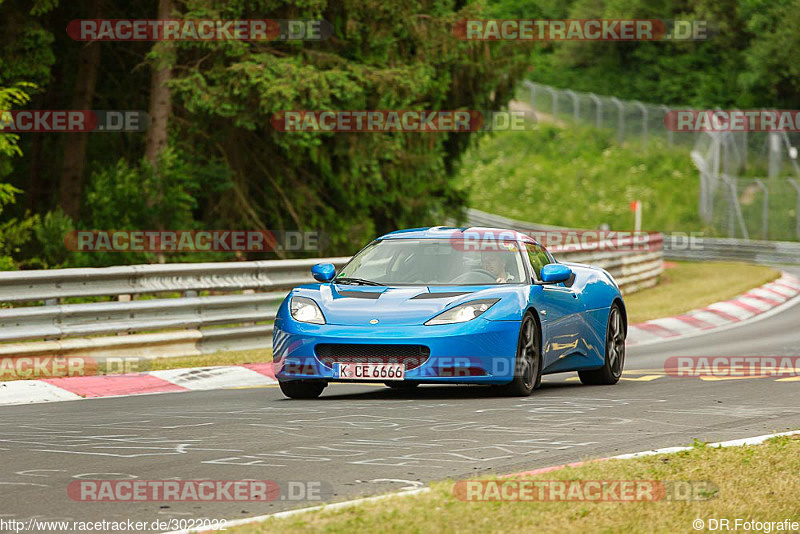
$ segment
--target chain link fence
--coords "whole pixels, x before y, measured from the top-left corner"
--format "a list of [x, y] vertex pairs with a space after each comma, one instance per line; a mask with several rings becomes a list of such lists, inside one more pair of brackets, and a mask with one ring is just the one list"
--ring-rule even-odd
[[528, 92], [526, 99], [541, 121], [562, 122], [572, 120], [599, 128], [615, 130], [617, 140], [620, 144], [625, 143], [638, 144], [646, 151], [662, 144], [671, 147], [683, 147], [690, 150], [694, 145], [696, 134], [672, 132], [664, 126], [664, 115], [674, 108], [635, 101], [625, 101], [613, 97], [562, 89], [526, 81], [523, 88]]
[[796, 146], [800, 145], [800, 135], [794, 132], [709, 132], [700, 134], [691, 156], [700, 173], [699, 213], [703, 221], [722, 235], [747, 239], [776, 240], [800, 240], [800, 166], [798, 166]]
[[665, 114], [674, 109], [688, 110], [688, 107], [674, 108], [558, 88], [526, 81], [522, 90], [528, 94], [522, 96], [530, 105], [541, 121], [562, 122], [574, 121], [599, 128], [614, 130], [619, 144], [639, 145], [644, 152], [666, 148], [686, 151], [687, 157], [691, 157], [700, 174], [698, 208], [700, 217], [707, 229], [716, 235], [736, 238], [770, 240], [800, 240], [800, 166], [797, 161], [800, 133], [792, 132], [769, 133], [763, 132], [674, 132], [666, 128], [664, 121]]

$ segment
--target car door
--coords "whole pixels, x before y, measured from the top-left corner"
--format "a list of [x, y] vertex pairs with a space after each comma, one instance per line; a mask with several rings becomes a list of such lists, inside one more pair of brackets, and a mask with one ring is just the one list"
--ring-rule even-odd
[[[543, 329], [542, 350], [544, 361], [544, 367], [548, 367], [560, 359], [576, 352], [580, 352], [585, 345], [580, 337], [583, 330], [581, 326], [583, 305], [580, 293], [573, 288], [573, 284], [569, 282], [562, 283], [532, 286], [532, 291], [537, 292], [538, 309]], [[535, 281], [541, 280], [540, 272], [543, 266], [555, 262], [543, 247], [534, 243], [526, 243], [525, 247]]]

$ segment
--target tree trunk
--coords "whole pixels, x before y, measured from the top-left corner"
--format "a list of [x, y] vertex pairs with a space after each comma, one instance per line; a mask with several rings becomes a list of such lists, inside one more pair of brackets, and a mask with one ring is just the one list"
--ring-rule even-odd
[[[157, 58], [153, 66], [154, 70], [151, 82], [150, 104], [149, 113], [151, 121], [147, 136], [146, 143], [145, 157], [156, 169], [158, 156], [167, 144], [167, 130], [171, 109], [171, 92], [167, 85], [172, 77], [172, 71], [170, 66], [164, 64], [164, 59]], [[173, 0], [159, 0], [158, 18], [162, 20], [172, 18], [174, 9]], [[154, 45], [154, 50], [160, 54], [166, 55], [175, 52], [170, 42], [159, 42]]]
[[[86, 150], [89, 133], [71, 133], [65, 138], [64, 156], [59, 193], [59, 204], [66, 214], [76, 219], [80, 216], [86, 161]], [[73, 93], [72, 110], [91, 110], [92, 106], [100, 63], [102, 42], [89, 42], [80, 49], [78, 71]], [[101, 19], [100, 0], [89, 0], [89, 18]]]
[[[167, 145], [168, 139], [168, 125], [171, 112], [171, 92], [167, 84], [172, 79], [172, 71], [170, 65], [174, 48], [171, 43], [165, 41], [156, 43], [152, 49], [159, 55], [154, 61], [151, 81], [150, 104], [149, 108], [150, 122], [146, 140], [145, 158], [151, 163], [156, 173], [158, 172], [158, 156]], [[158, 18], [162, 20], [173, 18], [174, 5], [172, 0], [159, 0]], [[165, 255], [160, 250], [157, 254], [157, 260], [159, 264], [165, 263]], [[164, 230], [163, 221], [159, 220], [155, 222], [158, 231]], [[157, 194], [155, 202], [161, 202], [161, 195]]]

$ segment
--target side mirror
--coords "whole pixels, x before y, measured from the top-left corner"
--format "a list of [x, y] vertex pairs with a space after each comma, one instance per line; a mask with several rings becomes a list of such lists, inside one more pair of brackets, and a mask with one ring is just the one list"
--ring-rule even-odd
[[334, 278], [336, 270], [334, 265], [330, 263], [321, 263], [313, 266], [311, 270], [312, 275], [317, 281], [322, 282], [330, 282]]
[[547, 264], [541, 268], [541, 281], [544, 283], [558, 283], [567, 281], [572, 275], [571, 269], [565, 265], [561, 264]]

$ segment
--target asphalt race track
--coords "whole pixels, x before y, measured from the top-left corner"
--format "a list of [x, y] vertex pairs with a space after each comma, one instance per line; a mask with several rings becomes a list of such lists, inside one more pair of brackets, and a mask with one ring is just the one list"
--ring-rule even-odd
[[672, 342], [629, 348], [624, 379], [616, 386], [582, 386], [573, 374], [546, 377], [542, 389], [527, 399], [501, 398], [480, 387], [422, 387], [408, 393], [370, 385], [332, 385], [318, 401], [287, 401], [277, 387], [152, 395], [0, 408], [0, 454], [4, 457], [0, 474], [0, 519], [97, 521], [187, 518], [235, 519], [313, 505], [320, 502], [280, 500], [267, 504], [222, 502], [202, 503], [88, 503], [71, 501], [65, 490], [70, 482], [81, 479], [230, 480], [322, 481], [328, 499], [341, 500], [416, 486], [438, 479], [461, 478], [492, 472], [500, 474], [640, 450], [691, 444], [692, 440], [721, 441], [800, 428], [799, 379], [754, 378], [740, 379], [677, 378], [664, 375], [664, 361], [671, 356], [800, 356], [800, 305], [796, 304], [771, 317], [720, 332]]

